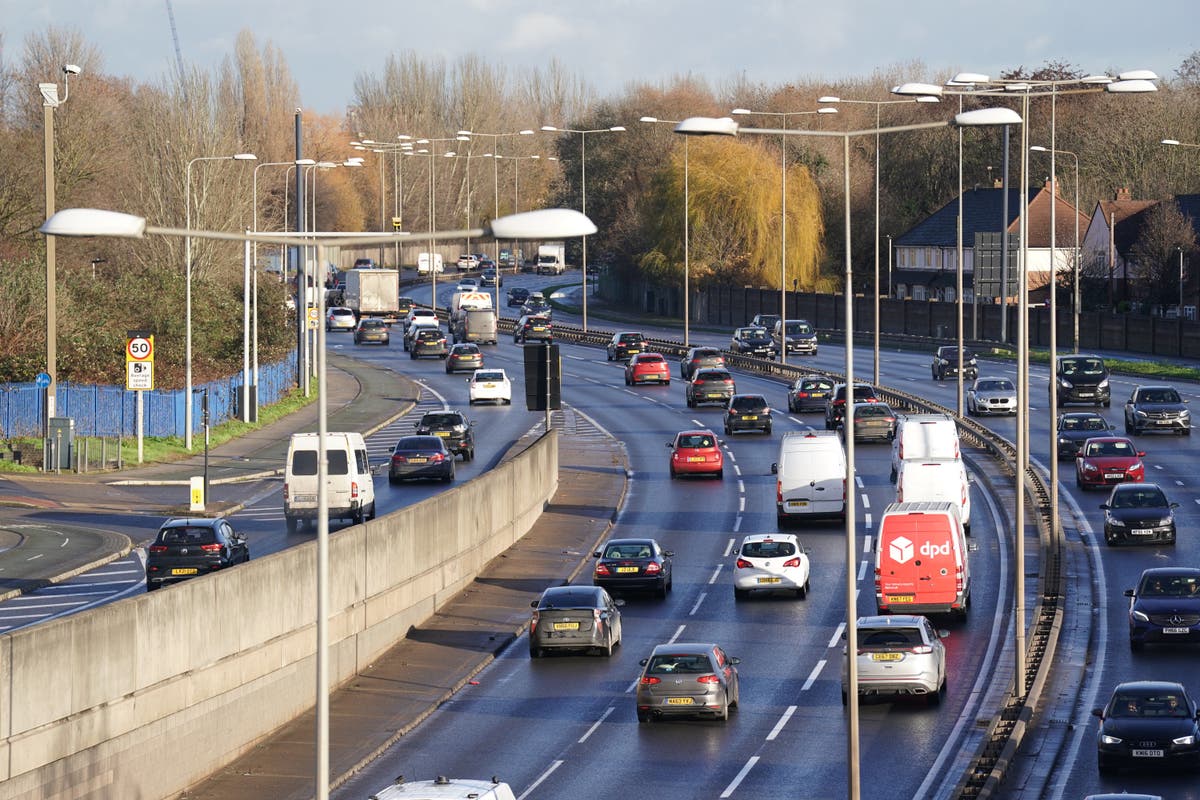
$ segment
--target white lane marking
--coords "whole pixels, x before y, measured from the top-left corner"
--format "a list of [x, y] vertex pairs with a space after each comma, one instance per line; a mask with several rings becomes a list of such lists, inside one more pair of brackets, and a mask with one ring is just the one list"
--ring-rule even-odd
[[801, 420], [794, 416], [790, 416], [787, 418], [798, 425], [804, 425], [805, 423]]
[[870, 508], [870, 503], [868, 495], [864, 493], [861, 496], [861, 501], [863, 508], [868, 509]]
[[868, 535], [864, 537], [863, 552], [867, 553], [871, 552], [872, 540], [872, 536]]
[[743, 495], [739, 497], [739, 507], [738, 509], [739, 513], [744, 512], [746, 505], [745, 500], [745, 496]]
[[582, 356], [570, 355], [565, 356], [570, 359], [582, 361], [589, 361], [592, 359]]
[[1184, 482], [1180, 480], [1175, 480], [1176, 485], [1181, 487], [1184, 486]]
[[871, 514], [867, 513], [864, 516], [864, 527], [869, 530], [873, 527], [873, 519]]
[[861, 478], [862, 477], [856, 476], [855, 479], [856, 486], [861, 489], [865, 488]]
[[829, 642], [828, 647], [833, 648], [837, 646], [840, 641], [846, 626], [845, 621], [838, 624], [832, 637]]
[[752, 756], [747, 762], [742, 769], [725, 789], [719, 797], [724, 798], [730, 797], [758, 761], [760, 756]]
[[694, 616], [699, 609], [702, 603], [706, 597], [708, 593], [702, 592], [699, 596], [692, 608], [689, 612], [689, 616]]
[[37, 554], [27, 559], [27, 561], [37, 560], [38, 559], [42, 558], [44, 554]]
[[1164, 469], [1163, 468], [1163, 466], [1159, 464], [1154, 464], [1156, 465], [1153, 465], [1155, 469], [1160, 470]]
[[562, 759], [553, 761], [551, 764], [534, 783], [529, 786], [523, 793], [518, 796], [517, 800], [524, 800], [543, 782], [556, 770], [565, 762]]
[[436, 390], [423, 381], [418, 381], [424, 390], [428, 391], [441, 403], [444, 410], [448, 410], [450, 407], [445, 397]]
[[600, 717], [588, 730], [582, 737], [577, 740], [577, 743], [582, 744], [591, 736], [615, 709], [613, 706], [609, 706]]
[[629, 389], [625, 389], [622, 391], [630, 395], [637, 396], [639, 395], [635, 392]]
[[633, 692], [636, 688], [640, 681], [640, 676], [630, 684], [625, 691], [626, 694]]
[[739, 479], [737, 483], [739, 493], [745, 493], [745, 485], [743, 480]]
[[774, 741], [798, 708], [793, 704], [787, 708], [780, 719], [766, 738], [767, 741]]
[[740, 514], [735, 518], [735, 522], [733, 528], [734, 533], [740, 532], [740, 528], [742, 521], [742, 517]]
[[672, 636], [667, 642], [667, 644], [672, 644], [676, 642], [685, 630], [686, 626], [681, 624], [676, 630]]
[[859, 572], [857, 578], [858, 581], [864, 581], [868, 567], [868, 561], [865, 560], [860, 563], [860, 567]]
[[809, 690], [817, 678], [827, 662], [827, 659], [820, 659], [817, 663], [800, 690], [805, 691]]
[[106, 570], [102, 571], [90, 572], [87, 574], [90, 576], [106, 577], [129, 574], [134, 574], [139, 575], [139, 577], [144, 575], [144, 571], [133, 568], [127, 568], [129, 569]]
[[611, 439], [616, 439], [616, 437], [602, 425], [586, 413], [581, 410], [573, 404], [571, 407], [573, 412], [581, 416], [589, 423], [599, 430], [605, 435]]
[[713, 571], [713, 572], [708, 581], [708, 585], [713, 585], [718, 579], [723, 568], [724, 564], [718, 564]]
[[67, 546], [70, 540], [69, 537], [65, 537], [63, 541], [60, 545], [60, 548]]
[[[7, 603], [9, 609], [23, 611], [69, 607], [79, 606], [87, 602], [86, 600], [52, 603], [20, 604], [16, 602]], [[15, 618], [5, 613], [4, 618], [8, 619]]]
[[727, 543], [726, 547], [723, 554], [725, 557], [729, 557], [733, 552], [736, 542], [735, 538], [730, 538]]
[[705, 428], [704, 424], [700, 420], [693, 418], [691, 421], [694, 426], [698, 428]]
[[729, 461], [736, 463], [736, 456], [730, 448], [726, 447], [726, 451], [728, 455]]
[[[741, 476], [742, 474], [741, 470], [739, 466], [735, 464], [734, 466], [734, 470], [736, 475]], [[739, 486], [741, 483], [741, 481], [739, 481]]]

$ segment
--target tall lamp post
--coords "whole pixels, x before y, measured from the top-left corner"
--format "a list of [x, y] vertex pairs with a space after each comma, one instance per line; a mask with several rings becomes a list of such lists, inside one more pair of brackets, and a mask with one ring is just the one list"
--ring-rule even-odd
[[[690, 347], [690, 233], [689, 148], [690, 138], [685, 136], [684, 180], [683, 248], [684, 252], [683, 320], [684, 326], [684, 347]], [[642, 116], [639, 121], [645, 123], [668, 123], [674, 125], [679, 124], [680, 120], [665, 120], [650, 116]], [[786, 325], [783, 333], [786, 337]]]
[[[691, 118], [682, 122], [675, 128], [678, 133], [693, 135], [737, 135], [741, 133], [768, 135], [833, 137], [842, 140], [844, 181], [844, 221], [846, 240], [844, 271], [845, 289], [844, 293], [847, 337], [845, 352], [845, 382], [851, 398], [854, 384], [853, 349], [850, 334], [853, 324], [853, 302], [850, 236], [850, 174], [849, 145], [852, 137], [940, 128], [952, 125], [967, 126], [982, 126], [1014, 124], [1021, 120], [1009, 109], [983, 109], [959, 114], [955, 119], [884, 128], [839, 132], [814, 130], [764, 129], [740, 129], [733, 119]], [[856, 511], [853, 501], [849, 499], [846, 504], [845, 539], [846, 569], [845, 574], [846, 630], [847, 654], [857, 652], [857, 595], [855, 561], [857, 549], [855, 545]], [[849, 691], [847, 695], [849, 726], [847, 741], [848, 797], [854, 800], [860, 799], [859, 766], [857, 668], [855, 657], [847, 657]], [[845, 439], [847, 452], [846, 485], [853, 486], [855, 476], [854, 423], [853, 402], [847, 402], [845, 413]]]
[[[1080, 278], [1081, 258], [1079, 234], [1079, 163], [1077, 154], [1071, 151], [1057, 149], [1052, 152], [1057, 154], [1070, 155], [1074, 163], [1074, 241], [1073, 260], [1073, 352], [1079, 354], [1080, 304]], [[1051, 152], [1048, 148], [1037, 145], [1029, 147], [1032, 152]]]
[[[185, 305], [186, 330], [185, 339], [185, 449], [191, 451], [193, 444], [193, 428], [194, 414], [193, 410], [192, 331], [192, 256], [191, 245], [192, 237], [185, 235], [185, 272], [186, 276]], [[258, 159], [253, 153], [238, 153], [230, 156], [207, 156], [192, 158], [187, 164], [185, 171], [185, 229], [191, 229], [191, 169], [195, 163], [205, 161], [253, 161]]]
[[[618, 125], [602, 129], [584, 130], [577, 130], [547, 125], [543, 125], [540, 130], [548, 132], [555, 132], [579, 134], [581, 138], [580, 160], [581, 164], [581, 213], [586, 214], [586, 135], [591, 134], [613, 132], [622, 132], [626, 130], [624, 126]], [[587, 238], [582, 237], [582, 327], [585, 334], [588, 329], [587, 304], [588, 291], [587, 258]]]
[[[315, 695], [317, 735], [315, 781], [316, 799], [327, 800], [329, 794], [329, 695], [330, 689], [328, 647], [329, 581], [327, 457], [326, 448], [328, 424], [326, 383], [325, 334], [323, 325], [318, 327], [318, 367], [317, 548], [316, 690]], [[326, 247], [368, 246], [392, 240], [390, 235], [380, 234], [321, 239], [303, 234], [292, 236], [273, 234], [235, 233], [150, 226], [143, 218], [115, 212], [92, 209], [68, 209], [51, 216], [40, 229], [46, 235], [82, 237], [97, 236], [140, 239], [148, 235], [208, 239], [224, 241], [256, 241], [268, 244], [294, 245], [299, 239], [316, 248], [318, 261], [324, 261]], [[595, 226], [580, 213], [564, 209], [552, 209], [493, 220], [489, 228], [470, 231], [471, 236], [520, 239], [550, 236], [581, 236], [595, 232]], [[434, 240], [463, 238], [467, 231], [452, 231], [433, 235]], [[317, 305], [323, 310], [324, 301], [322, 293]]]
[[[783, 124], [783, 133], [781, 137], [781, 205], [780, 226], [781, 245], [780, 298], [780, 326], [781, 332], [780, 363], [787, 364], [787, 318], [786, 295], [787, 257], [787, 136], [787, 122], [789, 117], [798, 116], [832, 114], [838, 113], [838, 109], [831, 107], [824, 107], [816, 110], [791, 112], [755, 111], [745, 108], [736, 108], [731, 111], [732, 115], [753, 115], [779, 117]], [[852, 343], [852, 332], [847, 333], [847, 348]]]
[[[431, 138], [425, 137], [414, 140], [417, 145], [428, 145], [428, 147], [409, 152], [429, 156], [430, 179], [429, 184], [429, 204], [428, 215], [429, 233], [428, 242], [433, 243], [436, 226], [436, 187], [435, 166], [436, 146], [438, 142], [469, 141], [470, 136], [460, 134], [452, 137]], [[431, 247], [427, 252], [429, 271], [431, 278], [431, 306], [435, 311], [437, 307], [437, 273], [435, 256]], [[447, 151], [441, 155], [447, 158], [455, 157], [455, 151]]]
[[[499, 141], [502, 137], [525, 136], [531, 136], [537, 132], [532, 129], [523, 129], [519, 131], [499, 133], [476, 132], [469, 130], [463, 130], [458, 133], [473, 137], [490, 137], [493, 143], [491, 152], [479, 157], [495, 157], [499, 152]], [[500, 214], [499, 206], [498, 161], [493, 163], [494, 195], [494, 218], [498, 218]], [[495, 257], [497, 273], [499, 275], [499, 242], [495, 242]]]

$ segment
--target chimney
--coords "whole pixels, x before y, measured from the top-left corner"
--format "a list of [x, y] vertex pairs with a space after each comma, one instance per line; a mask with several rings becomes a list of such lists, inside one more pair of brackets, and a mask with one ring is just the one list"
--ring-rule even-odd
[[1115, 201], [1131, 201], [1131, 193], [1129, 187], [1121, 187], [1116, 190]]

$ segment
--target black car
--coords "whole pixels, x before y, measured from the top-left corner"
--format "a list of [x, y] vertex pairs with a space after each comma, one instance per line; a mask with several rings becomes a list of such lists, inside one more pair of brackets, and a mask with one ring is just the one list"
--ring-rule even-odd
[[680, 361], [680, 374], [686, 380], [690, 380], [696, 369], [706, 367], [725, 367], [724, 355], [715, 347], [692, 347]]
[[[931, 373], [934, 380], [943, 380], [948, 376], [957, 376], [959, 368], [959, 351], [957, 346], [940, 346], [932, 359]], [[962, 351], [962, 369], [964, 377], [973, 380], [978, 376], [978, 370], [976, 353], [965, 347]]]
[[450, 451], [441, 437], [428, 435], [409, 435], [399, 439], [392, 453], [389, 468], [389, 482], [393, 484], [405, 479], [439, 479], [449, 483], [455, 476], [455, 456]]
[[538, 658], [551, 650], [593, 650], [607, 657], [611, 657], [614, 647], [620, 643], [622, 636], [621, 616], [619, 606], [624, 604], [624, 600], [614, 600], [604, 588], [596, 586], [567, 585], [551, 587], [545, 590], [539, 600], [531, 601], [532, 612], [529, 631], [529, 650], [531, 658]]
[[1102, 358], [1092, 355], [1058, 355], [1056, 362], [1054, 384], [1050, 389], [1057, 392], [1057, 404], [1062, 407], [1068, 403], [1081, 403], [1109, 407], [1111, 403], [1111, 393], [1108, 370]]
[[513, 287], [507, 290], [506, 301], [507, 307], [516, 307], [523, 306], [528, 299], [530, 294], [528, 289], [521, 287]]
[[690, 409], [699, 405], [715, 403], [726, 405], [736, 392], [735, 384], [732, 374], [725, 368], [703, 368], [695, 371], [691, 380], [686, 386], [685, 391], [686, 404]]
[[166, 584], [217, 571], [250, 560], [250, 554], [245, 536], [237, 533], [228, 520], [222, 517], [210, 518], [177, 518], [166, 521], [160, 528], [153, 543], [147, 548], [145, 570], [147, 591], [152, 591]]
[[774, 331], [777, 324], [781, 319], [780, 315], [774, 314], [761, 313], [755, 315], [750, 321], [749, 326], [764, 328], [768, 333]]
[[526, 314], [520, 318], [513, 328], [513, 342], [523, 344], [530, 340], [551, 342], [553, 337], [553, 330], [552, 323], [549, 317], [537, 315], [530, 315]]
[[632, 355], [643, 352], [646, 347], [645, 339], [640, 332], [617, 332], [607, 344], [606, 349], [607, 360], [611, 361], [615, 360], [626, 361]]
[[[502, 287], [503, 283], [503, 278], [493, 266], [488, 268], [484, 268], [480, 276], [480, 287]], [[512, 305], [510, 300], [509, 305]]]
[[1131, 598], [1129, 612], [1129, 641], [1131, 649], [1139, 650], [1147, 643], [1194, 643], [1200, 640], [1200, 569], [1188, 567], [1158, 567], [1144, 570], [1136, 588], [1125, 590], [1124, 596]]
[[1168, 431], [1186, 436], [1190, 435], [1190, 413], [1186, 406], [1186, 402], [1175, 388], [1167, 385], [1151, 385], [1149, 386], [1136, 386], [1124, 407], [1124, 426], [1126, 435], [1140, 434], [1148, 430]]
[[415, 302], [413, 298], [405, 296], [398, 298], [397, 304], [397, 311], [398, 317], [402, 319], [407, 316], [414, 306]]
[[[845, 383], [837, 383], [827, 399], [825, 407], [825, 430], [837, 430], [842, 423], [846, 398]], [[856, 404], [880, 402], [872, 386], [865, 384], [856, 384], [854, 388], [853, 399]]]
[[473, 423], [461, 412], [451, 410], [447, 411], [429, 411], [422, 416], [415, 429], [416, 435], [430, 435], [439, 437], [444, 441], [448, 450], [455, 455], [462, 455], [464, 461], [472, 461], [475, 453], [475, 443], [473, 433]]
[[1178, 503], [1170, 502], [1160, 487], [1152, 483], [1122, 483], [1114, 487], [1108, 500], [1099, 507], [1105, 511], [1104, 535], [1107, 545], [1127, 543], [1158, 543], [1174, 545], [1176, 540], [1176, 527], [1173, 509], [1180, 507]]
[[1097, 767], [1100, 773], [1106, 774], [1122, 767], [1140, 767], [1155, 771], [1173, 767], [1200, 768], [1200, 727], [1196, 706], [1181, 683], [1160, 681], [1132, 681], [1117, 685], [1106, 707], [1094, 709], [1092, 713], [1100, 719], [1097, 741], [1098, 751]]
[[532, 316], [542, 316], [551, 318], [553, 309], [549, 304], [543, 300], [538, 300], [532, 297], [524, 303], [522, 307], [522, 314]]
[[771, 358], [775, 356], [774, 341], [766, 328], [757, 326], [748, 326], [734, 330], [729, 349], [736, 354], [754, 356], [762, 358]]
[[[855, 403], [854, 410], [854, 441], [880, 441], [889, 442], [894, 439], [897, 423], [897, 418], [894, 412], [886, 403], [878, 402]], [[845, 427], [844, 422], [838, 424], [838, 429], [844, 439]]]
[[735, 432], [751, 430], [758, 431], [770, 435], [772, 431], [772, 413], [765, 397], [757, 394], [741, 394], [731, 397], [725, 411], [724, 431], [727, 436]]
[[423, 356], [435, 356], [443, 360], [448, 356], [449, 348], [445, 334], [440, 329], [428, 328], [422, 328], [417, 331], [410, 341], [409, 348], [410, 358], [414, 360]]
[[624, 590], [649, 590], [664, 598], [672, 588], [672, 551], [662, 549], [656, 540], [648, 538], [618, 538], [609, 540], [601, 549], [594, 552], [593, 557], [597, 559], [593, 572], [593, 584], [611, 591]]
[[814, 411], [824, 411], [829, 397], [831, 396], [835, 385], [831, 379], [820, 376], [802, 376], [796, 380], [788, 390], [787, 395], [787, 403], [789, 412], [794, 413]]
[[1093, 437], [1107, 435], [1113, 428], [1099, 412], [1068, 412], [1059, 415], [1057, 426], [1057, 452], [1059, 460], [1073, 460], [1086, 440]]

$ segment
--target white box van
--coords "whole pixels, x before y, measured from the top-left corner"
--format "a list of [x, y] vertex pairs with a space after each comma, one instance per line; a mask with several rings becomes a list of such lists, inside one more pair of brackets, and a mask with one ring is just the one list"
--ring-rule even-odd
[[892, 444], [892, 454], [890, 480], [894, 482], [897, 478], [900, 462], [909, 459], [959, 459], [961, 455], [957, 426], [953, 418], [945, 414], [913, 414], [898, 418], [896, 431]]
[[514, 800], [514, 795], [508, 784], [494, 780], [490, 781], [462, 779], [450, 779], [442, 775], [433, 780], [404, 782], [401, 778], [395, 783], [375, 792], [370, 796], [379, 800]]
[[900, 503], [917, 501], [948, 502], [955, 506], [964, 527], [969, 535], [971, 520], [970, 483], [963, 462], [959, 459], [909, 459], [901, 462], [896, 485], [896, 502]]
[[887, 505], [882, 516], [875, 551], [875, 593], [878, 612], [882, 614], [954, 614], [965, 619], [970, 603], [970, 572], [965, 534], [956, 509], [952, 504], [944, 502], [906, 502]]
[[[375, 517], [375, 494], [365, 443], [361, 434], [350, 432], [328, 432], [326, 436], [328, 518], [351, 519], [356, 524]], [[288, 533], [295, 533], [300, 520], [315, 521], [317, 516], [317, 482], [319, 434], [315, 433], [297, 433], [292, 435], [286, 462], [284, 488], [284, 511]]]
[[781, 526], [789, 519], [820, 516], [846, 518], [846, 456], [841, 440], [834, 432], [788, 432], [781, 438], [778, 459], [772, 466], [772, 473], [777, 474], [777, 521]]
[[444, 262], [441, 253], [433, 253], [433, 265], [431, 270], [430, 265], [430, 253], [425, 252], [418, 254], [418, 274], [444, 273]]

